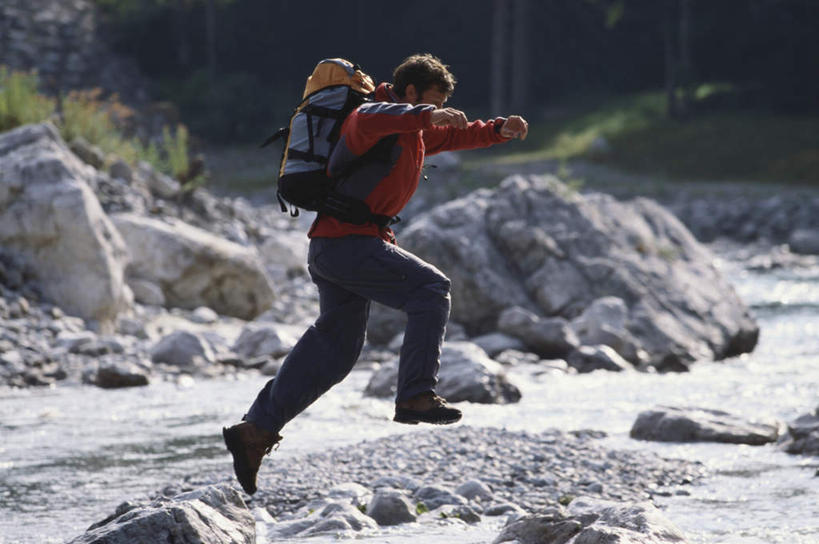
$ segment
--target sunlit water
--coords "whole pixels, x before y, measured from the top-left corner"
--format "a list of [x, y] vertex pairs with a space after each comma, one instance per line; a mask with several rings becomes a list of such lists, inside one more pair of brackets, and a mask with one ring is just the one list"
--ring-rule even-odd
[[[694, 543], [789, 544], [819, 544], [819, 459], [782, 454], [774, 445], [760, 447], [708, 444], [660, 444], [629, 440], [628, 432], [639, 411], [660, 404], [721, 408], [751, 418], [773, 418], [787, 422], [819, 405], [819, 266], [799, 271], [745, 272], [728, 261], [722, 265], [745, 301], [753, 306], [763, 333], [755, 353], [721, 363], [699, 363], [687, 374], [598, 373], [570, 376], [535, 374], [532, 368], [517, 368], [510, 373], [524, 394], [521, 403], [505, 406], [463, 405], [465, 423], [534, 431], [554, 427], [566, 430], [589, 428], [607, 430], [606, 444], [614, 448], [652, 450], [662, 455], [700, 461], [711, 470], [705, 482], [689, 487], [690, 495], [659, 498], [661, 507]], [[111, 391], [90, 387], [18, 390], [0, 389], [0, 543], [63, 542], [78, 535], [125, 500], [139, 498], [189, 474], [219, 470], [229, 472], [229, 459], [221, 441], [220, 427], [238, 420], [266, 379], [251, 377], [236, 381], [200, 381], [186, 384], [158, 383], [145, 388]], [[369, 372], [356, 371], [284, 430], [285, 440], [271, 462], [286, 463], [287, 457], [396, 433], [419, 431], [391, 423], [391, 402], [361, 397]], [[491, 541], [500, 529], [499, 520], [489, 520], [475, 527], [430, 522], [407, 525], [360, 537], [358, 541], [402, 543], [431, 542], [474, 543]], [[312, 543], [336, 541], [332, 535], [299, 541]], [[266, 542], [267, 525], [258, 523], [260, 542]], [[337, 425], [343, 412], [345, 425]]]

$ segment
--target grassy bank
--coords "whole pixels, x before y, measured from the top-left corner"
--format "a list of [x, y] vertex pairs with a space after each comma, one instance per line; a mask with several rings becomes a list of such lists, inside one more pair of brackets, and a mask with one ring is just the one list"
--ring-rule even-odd
[[702, 87], [698, 91], [693, 114], [685, 121], [669, 119], [665, 114], [665, 102], [663, 93], [646, 93], [612, 99], [596, 104], [569, 104], [558, 113], [552, 113], [544, 120], [531, 123], [529, 138], [518, 145], [498, 147], [492, 154], [469, 153], [466, 167], [477, 167], [491, 163], [509, 165], [551, 160], [564, 161], [583, 160], [624, 171], [667, 179], [756, 181], [819, 185], [819, 117], [797, 116], [746, 110], [708, 108], [716, 92], [715, 87]]
[[118, 101], [116, 96], [102, 98], [100, 89], [75, 90], [58, 99], [38, 92], [38, 79], [36, 73], [30, 72], [12, 71], [0, 65], [0, 133], [22, 125], [47, 121], [54, 122], [66, 143], [81, 139], [98, 148], [110, 158], [119, 157], [132, 164], [145, 160], [157, 169], [188, 183], [191, 188], [202, 182], [200, 178], [189, 179], [187, 176], [191, 169], [188, 146], [189, 137], [187, 129], [180, 124], [173, 131], [164, 126], [162, 137], [148, 143], [129, 135], [123, 127], [130, 125], [135, 112]]

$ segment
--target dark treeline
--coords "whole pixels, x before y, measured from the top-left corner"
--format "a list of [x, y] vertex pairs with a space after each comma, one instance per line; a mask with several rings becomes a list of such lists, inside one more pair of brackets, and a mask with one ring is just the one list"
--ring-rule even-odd
[[699, 82], [728, 84], [733, 94], [720, 107], [727, 105], [815, 113], [819, 105], [819, 0], [417, 0], [405, 3], [352, 0], [97, 0], [104, 10], [109, 39], [119, 51], [135, 56], [144, 73], [157, 82], [156, 96], [177, 102], [187, 123], [200, 134], [215, 140], [252, 140], [287, 117], [316, 61], [338, 55], [359, 63], [378, 80], [390, 79], [392, 67], [412, 52], [431, 52], [448, 62], [459, 81], [452, 103], [476, 116], [517, 109], [536, 119], [540, 112], [568, 99], [667, 89], [670, 114], [686, 116], [686, 98]]

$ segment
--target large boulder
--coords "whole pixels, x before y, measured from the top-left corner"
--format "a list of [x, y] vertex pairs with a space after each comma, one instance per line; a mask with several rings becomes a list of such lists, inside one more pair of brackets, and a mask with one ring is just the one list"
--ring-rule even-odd
[[112, 216], [114, 223], [126, 242], [132, 261], [127, 270], [129, 281], [146, 281], [160, 286], [167, 305], [190, 309], [206, 305], [221, 314], [252, 320], [271, 306], [274, 298], [273, 288], [256, 250], [228, 241], [176, 219], [160, 220], [124, 213]]
[[779, 435], [779, 423], [752, 421], [718, 410], [698, 408], [659, 407], [640, 413], [630, 432], [631, 437], [637, 439], [670, 442], [698, 442], [703, 441], [739, 444], [760, 445], [776, 441]]
[[[644, 350], [649, 365], [679, 367], [679, 362], [706, 358], [721, 359], [754, 349], [759, 330], [749, 311], [712, 263], [714, 258], [671, 213], [653, 201], [641, 197], [625, 203], [603, 194], [578, 195], [554, 177], [514, 176], [505, 180], [497, 190], [483, 189], [437, 207], [413, 221], [400, 235], [403, 247], [432, 262], [452, 279], [452, 316], [473, 334], [492, 331], [504, 309], [518, 306], [545, 317], [577, 318], [598, 299], [614, 296], [622, 300], [628, 312], [613, 332], [627, 348], [626, 358]], [[598, 340], [598, 331], [589, 331]]]
[[251, 544], [256, 542], [255, 520], [237, 491], [227, 485], [223, 484], [218, 486], [209, 486], [176, 496], [171, 499], [158, 499], [146, 506], [125, 505], [114, 515], [94, 525], [84, 534], [70, 541], [70, 544], [154, 544], [158, 542], [169, 542], [209, 544]]
[[[451, 402], [467, 401], [486, 404], [519, 402], [521, 395], [520, 390], [508, 380], [501, 365], [488, 357], [480, 347], [469, 342], [457, 341], [443, 344], [441, 356], [441, 365], [438, 376], [439, 381], [435, 391]], [[374, 373], [365, 390], [365, 394], [378, 397], [387, 397], [395, 394], [398, 371], [398, 360], [383, 366]]]
[[568, 511], [561, 508], [550, 508], [539, 514], [519, 518], [509, 523], [495, 540], [493, 544], [512, 542], [520, 544], [607, 544], [611, 543], [648, 544], [684, 544], [688, 542], [684, 534], [653, 505], [649, 502], [619, 504], [614, 502], [587, 498], [577, 498], [570, 504]]
[[46, 296], [68, 313], [98, 322], [103, 329], [112, 329], [118, 314], [130, 308], [132, 296], [124, 281], [124, 270], [127, 263], [127, 252], [120, 236], [103, 211], [91, 188], [96, 182], [97, 172], [77, 158], [68, 148], [52, 124], [26, 125], [0, 135], [0, 245], [20, 257], [36, 276]]

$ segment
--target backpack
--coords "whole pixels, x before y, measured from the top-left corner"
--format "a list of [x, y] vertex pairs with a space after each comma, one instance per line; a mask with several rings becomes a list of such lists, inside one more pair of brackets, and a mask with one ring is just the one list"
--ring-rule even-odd
[[354, 109], [369, 100], [375, 89], [374, 81], [356, 65], [344, 59], [334, 58], [320, 61], [307, 80], [301, 103], [295, 109], [288, 126], [280, 129], [263, 143], [263, 148], [279, 138], [285, 138], [285, 143], [280, 162], [277, 185], [277, 196], [282, 212], [287, 212], [289, 203], [291, 216], [298, 216], [298, 208], [332, 216], [343, 221], [358, 224], [372, 222], [384, 227], [396, 222], [393, 218], [372, 213], [366, 203], [360, 200], [340, 194], [334, 190], [334, 180], [327, 175], [326, 171], [329, 158], [338, 140], [343, 122]]

